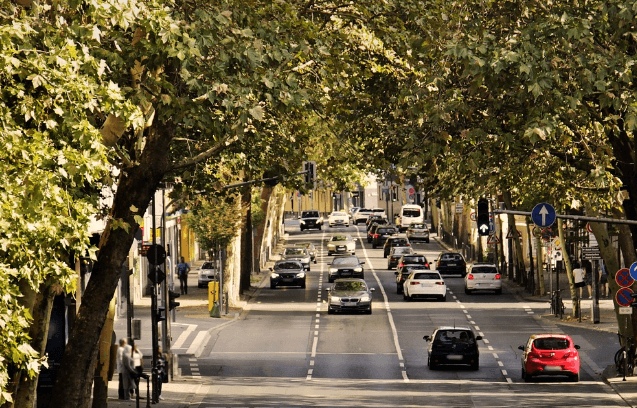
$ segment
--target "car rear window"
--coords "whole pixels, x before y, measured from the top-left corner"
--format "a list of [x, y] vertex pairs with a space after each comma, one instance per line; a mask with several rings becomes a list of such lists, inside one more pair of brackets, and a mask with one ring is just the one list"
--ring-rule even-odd
[[441, 279], [440, 275], [436, 273], [415, 273], [414, 275], [414, 279], [433, 280]]
[[426, 228], [427, 227], [423, 224], [413, 224], [408, 228], [420, 230], [425, 230]]
[[376, 231], [380, 234], [392, 234], [396, 231], [392, 228], [380, 228]]
[[461, 261], [463, 260], [462, 255], [458, 254], [444, 254], [443, 256], [442, 254], [441, 260], [450, 261]]
[[473, 333], [469, 331], [465, 330], [453, 330], [439, 330], [436, 335], [435, 340], [445, 342], [468, 342], [474, 339]]
[[476, 267], [472, 268], [472, 270], [473, 273], [486, 273], [497, 274], [497, 269], [492, 267]]
[[421, 214], [421, 210], [419, 209], [403, 209], [403, 216], [408, 217], [420, 217]]
[[401, 254], [411, 253], [412, 249], [409, 247], [398, 247], [394, 249], [394, 255]]
[[405, 263], [426, 263], [427, 261], [425, 257], [423, 256], [404, 256], [403, 261]]
[[534, 340], [533, 344], [536, 349], [543, 350], [561, 350], [569, 348], [569, 340], [564, 338], [540, 338], [535, 340]]
[[383, 209], [373, 209], [372, 212], [377, 213], [382, 213], [386, 211]]

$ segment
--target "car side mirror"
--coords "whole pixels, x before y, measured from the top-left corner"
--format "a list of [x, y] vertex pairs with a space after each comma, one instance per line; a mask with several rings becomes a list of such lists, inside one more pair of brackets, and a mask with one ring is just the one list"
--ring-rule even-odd
[[523, 346], [518, 346], [518, 349], [524, 351], [525, 349], [525, 347]]
[[327, 291], [331, 291], [331, 287], [328, 287], [324, 289]]
[[476, 340], [482, 340], [482, 336], [478, 335], [477, 337], [476, 335]]
[[268, 269], [271, 271], [273, 271], [273, 268], [271, 267]]
[[580, 349], [580, 346], [578, 345], [574, 345], [574, 348], [578, 350]]
[[423, 339], [427, 341], [431, 341], [431, 336], [427, 335], [426, 335], [422, 337], [424, 338]]
[[398, 272], [394, 272], [394, 275], [398, 276], [399, 273]]
[[375, 290], [375, 288], [370, 288], [370, 292], [374, 292]]
[[331, 266], [333, 264], [331, 263], [327, 263], [327, 266]]
[[364, 262], [360, 262], [361, 265], [364, 265], [366, 263]]

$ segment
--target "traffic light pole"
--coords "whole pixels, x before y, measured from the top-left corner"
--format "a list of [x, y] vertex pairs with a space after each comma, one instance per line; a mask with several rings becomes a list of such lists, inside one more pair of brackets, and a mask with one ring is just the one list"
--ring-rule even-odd
[[[157, 269], [157, 265], [152, 265], [153, 271], [150, 273], [154, 274], [155, 279], [152, 280], [151, 303], [151, 330], [152, 352], [152, 402], [156, 404], [159, 400], [158, 381], [162, 381], [159, 378], [157, 369], [158, 359], [158, 340], [157, 289], [158, 276]], [[152, 203], [152, 237], [153, 251], [157, 249], [156, 242], [155, 203], [155, 194], [153, 194]], [[154, 259], [157, 259], [156, 253]]]

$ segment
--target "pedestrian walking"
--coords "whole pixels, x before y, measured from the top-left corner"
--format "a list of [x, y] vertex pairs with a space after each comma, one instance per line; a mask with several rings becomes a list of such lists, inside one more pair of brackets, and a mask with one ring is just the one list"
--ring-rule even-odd
[[580, 266], [579, 262], [574, 262], [573, 264], [573, 268], [574, 286], [579, 289], [578, 293], [580, 300], [582, 296], [582, 288], [586, 285], [584, 281], [584, 271]]
[[133, 342], [132, 350], [132, 354], [133, 364], [136, 374], [137, 374], [135, 379], [136, 389], [139, 390], [139, 382], [141, 377], [143, 373], [143, 353], [138, 349], [137, 345]]
[[127, 344], [124, 351], [122, 361], [122, 376], [124, 391], [124, 399], [127, 400], [131, 399], [131, 393], [136, 392], [136, 384], [135, 379], [137, 376], [134, 366], [132, 355], [132, 349], [131, 345]]
[[126, 341], [125, 339], [120, 339], [116, 357], [116, 372], [118, 375], [118, 398], [121, 400], [126, 399], [124, 390], [123, 367], [123, 355], [125, 351]]
[[583, 261], [584, 271], [584, 275], [583, 279], [588, 289], [589, 297], [589, 299], [592, 299], [592, 266], [590, 261], [585, 261], [584, 263]]
[[157, 383], [158, 397], [159, 401], [164, 399], [161, 394], [162, 392], [162, 386], [164, 382], [168, 382], [168, 376], [167, 369], [166, 358], [162, 350], [159, 346], [157, 353], [157, 365], [156, 367], [158, 375]]
[[608, 280], [608, 275], [607, 271], [603, 262], [601, 262], [601, 266], [600, 285], [600, 291], [601, 295], [604, 299], [609, 297]]
[[188, 274], [190, 270], [189, 264], [185, 262], [184, 257], [180, 257], [180, 262], [177, 266], [177, 271], [178, 277], [180, 281], [180, 291], [182, 295], [187, 295], [187, 288], [188, 290], [187, 282]]

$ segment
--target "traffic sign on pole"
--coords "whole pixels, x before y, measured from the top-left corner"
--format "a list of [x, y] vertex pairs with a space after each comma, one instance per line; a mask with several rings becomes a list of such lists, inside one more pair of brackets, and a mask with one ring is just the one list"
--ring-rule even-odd
[[632, 264], [629, 269], [630, 276], [634, 279], [637, 280], [637, 262], [636, 262]]
[[634, 279], [631, 277], [629, 269], [625, 268], [623, 268], [618, 271], [615, 276], [615, 279], [617, 283], [620, 287], [627, 287], [631, 286], [634, 282]]
[[630, 288], [625, 287], [619, 289], [616, 295], [616, 300], [618, 305], [626, 307], [626, 306], [630, 306], [633, 301], [633, 299], [631, 295], [633, 292]]
[[556, 213], [554, 207], [547, 203], [538, 203], [533, 209], [531, 215], [533, 222], [538, 226], [543, 228], [551, 226], [555, 221], [556, 217]]

